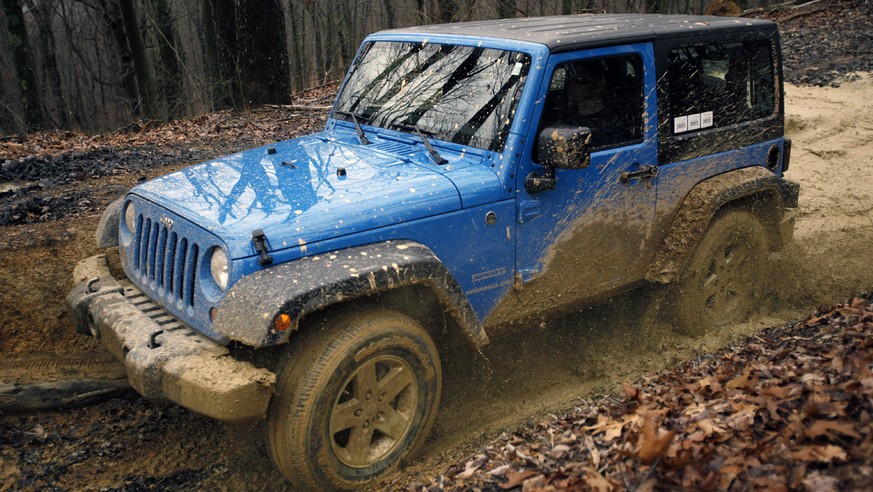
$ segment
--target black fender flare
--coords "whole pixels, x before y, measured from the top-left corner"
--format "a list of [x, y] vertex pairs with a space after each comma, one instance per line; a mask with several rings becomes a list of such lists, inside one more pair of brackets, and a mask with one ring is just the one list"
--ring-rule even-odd
[[105, 248], [118, 246], [118, 240], [119, 226], [122, 206], [124, 198], [122, 197], [114, 201], [107, 206], [102, 215], [95, 233], [96, 239], [97, 248]]
[[[769, 228], [768, 232], [774, 231], [783, 212], [783, 203], [780, 178], [762, 166], [752, 166], [731, 171], [709, 178], [695, 185], [684, 199], [645, 276], [648, 281], [665, 284], [678, 280], [684, 266], [715, 214], [725, 206], [747, 199], [757, 199], [762, 203], [756, 203], [757, 211], [765, 210], [769, 213], [759, 217], [765, 220], [765, 229]], [[771, 242], [778, 241], [778, 234], [773, 232], [770, 238]]]
[[[399, 240], [365, 245], [306, 257], [266, 268], [242, 278], [230, 289], [218, 308], [213, 324], [214, 330], [230, 339], [255, 348], [277, 345], [287, 342], [303, 317], [328, 306], [371, 294], [418, 284], [424, 285], [435, 293], [448, 315], [453, 317], [471, 344], [477, 349], [488, 344], [488, 337], [464, 293], [449, 271], [429, 248], [415, 241]], [[292, 322], [291, 328], [281, 332], [274, 328], [274, 319], [281, 314], [290, 315]]]

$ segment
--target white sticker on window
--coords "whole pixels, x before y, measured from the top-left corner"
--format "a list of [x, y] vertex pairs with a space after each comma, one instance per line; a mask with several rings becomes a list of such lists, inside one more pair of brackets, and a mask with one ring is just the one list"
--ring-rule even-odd
[[520, 62], [516, 62], [512, 69], [511, 76], [516, 76], [520, 75], [523, 67], [523, 64]]
[[701, 113], [700, 118], [700, 128], [707, 128], [713, 126], [713, 114], [712, 110], [707, 112]]
[[688, 131], [697, 130], [701, 127], [701, 116], [699, 113], [697, 114], [688, 115]]
[[681, 133], [687, 131], [688, 127], [688, 116], [683, 116], [674, 118], [674, 133]]

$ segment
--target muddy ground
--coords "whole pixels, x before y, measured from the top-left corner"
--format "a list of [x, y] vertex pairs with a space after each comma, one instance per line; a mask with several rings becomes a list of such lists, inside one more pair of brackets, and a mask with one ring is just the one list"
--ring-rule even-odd
[[[870, 68], [870, 6], [851, 1], [844, 17], [853, 23], [844, 36], [819, 33], [823, 47], [849, 43], [840, 53], [851, 61], [835, 66], [833, 54], [811, 58], [815, 26], [841, 22], [828, 11], [791, 21], [785, 35], [788, 79], [799, 84], [786, 87], [787, 132], [794, 142], [789, 177], [802, 183], [795, 245], [772, 259], [776, 270], [769, 275], [769, 312], [747, 324], [702, 339], [672, 337], [653, 343], [643, 339], [638, 323], [650, 292], [636, 291], [568, 316], [543, 322], [491, 344], [483, 359], [463, 357], [446, 361], [443, 405], [423, 456], [400, 476], [419, 476], [438, 471], [483, 440], [534, 415], [566, 407], [584, 398], [615, 391], [622, 383], [717, 349], [770, 325], [779, 325], [810, 313], [818, 306], [840, 302], [851, 294], [873, 290], [873, 187], [870, 183], [873, 158], [873, 76], [851, 70]], [[313, 131], [323, 125], [324, 111], [298, 112], [276, 107], [241, 113], [222, 112], [141, 132], [90, 137], [78, 134], [43, 134], [0, 141], [0, 370], [7, 382], [110, 374], [118, 370], [98, 343], [74, 333], [63, 305], [74, 263], [97, 251], [92, 236], [102, 208], [136, 182], [216, 155]], [[0, 415], [0, 490], [43, 489], [78, 490], [180, 490], [218, 488], [253, 490], [284, 487], [259, 438], [261, 426], [225, 426], [168, 404], [146, 401], [129, 392], [99, 405], [22, 415]], [[329, 105], [332, 87], [302, 95], [300, 104]], [[89, 360], [89, 364], [63, 364], [68, 357]]]

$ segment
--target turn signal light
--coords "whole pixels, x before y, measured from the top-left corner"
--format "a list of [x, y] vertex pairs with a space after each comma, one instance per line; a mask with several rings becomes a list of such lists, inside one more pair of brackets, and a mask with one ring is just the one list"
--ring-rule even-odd
[[292, 318], [287, 314], [281, 313], [274, 318], [274, 328], [279, 332], [283, 332], [288, 330], [291, 326], [292, 322]]

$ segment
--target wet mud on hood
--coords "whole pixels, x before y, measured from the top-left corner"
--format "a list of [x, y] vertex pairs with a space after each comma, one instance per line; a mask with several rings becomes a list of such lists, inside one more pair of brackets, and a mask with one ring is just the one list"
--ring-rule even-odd
[[253, 230], [262, 229], [269, 240], [271, 251], [351, 234], [414, 219], [450, 212], [461, 208], [461, 199], [453, 182], [441, 173], [398, 155], [338, 141], [328, 131], [227, 156], [190, 167], [139, 185], [131, 192], [171, 210], [212, 232], [227, 243], [232, 258], [254, 255], [250, 237]]

